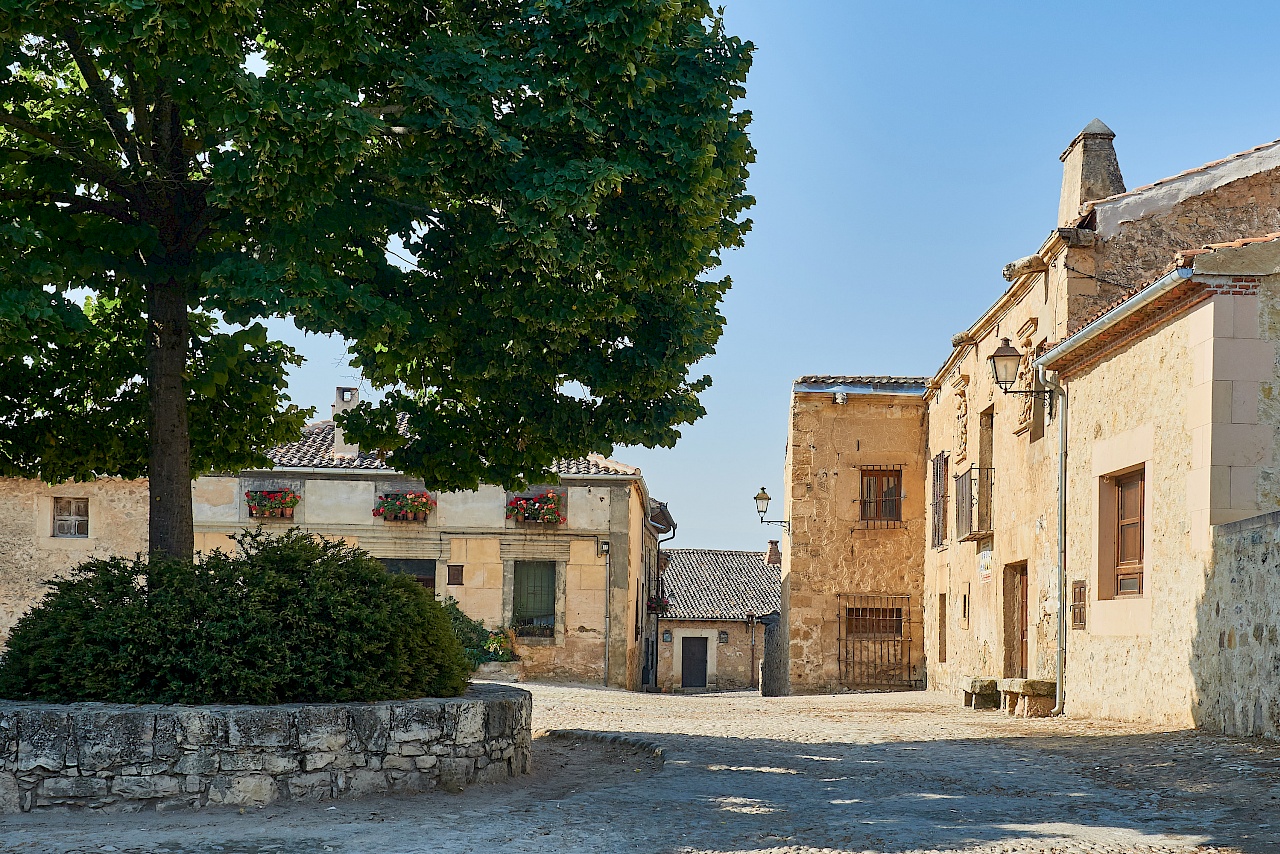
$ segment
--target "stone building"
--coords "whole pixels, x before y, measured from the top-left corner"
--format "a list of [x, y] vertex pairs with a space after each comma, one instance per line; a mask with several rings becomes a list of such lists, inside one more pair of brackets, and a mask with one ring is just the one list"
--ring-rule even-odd
[[[663, 503], [652, 502], [639, 469], [597, 455], [556, 464], [560, 483], [513, 494], [493, 485], [466, 492], [437, 492], [392, 470], [381, 457], [347, 444], [331, 419], [308, 425], [301, 440], [269, 451], [273, 469], [201, 477], [192, 484], [197, 551], [232, 548], [231, 534], [258, 525], [282, 529], [291, 527], [357, 545], [383, 561], [390, 571], [410, 574], [442, 596], [453, 596], [465, 612], [492, 628], [513, 626], [521, 678], [599, 682], [635, 690], [653, 679], [657, 629], [642, 605], [658, 582], [658, 536], [675, 527]], [[0, 481], [0, 506], [5, 512], [0, 542], [0, 639], [45, 590], [46, 580], [87, 557], [146, 552], [146, 482], [110, 480], [49, 486], [30, 481]], [[428, 492], [437, 505], [422, 521], [398, 521], [372, 513], [380, 495]], [[564, 523], [525, 522], [506, 515], [511, 500], [550, 492], [558, 495]], [[252, 516], [247, 494], [287, 489], [300, 497], [289, 518]], [[358, 403], [357, 390], [339, 387], [334, 412]]]
[[662, 589], [657, 602], [666, 601], [666, 607], [654, 607], [660, 639], [658, 649], [658, 686], [663, 692], [750, 689], [758, 688], [764, 647], [764, 625], [759, 618], [779, 612], [781, 557], [776, 540], [770, 542], [767, 553], [701, 549], [674, 549], [663, 551]]
[[924, 641], [921, 629], [925, 509], [923, 482], [925, 462], [925, 378], [893, 377], [805, 376], [793, 385], [784, 480], [790, 539], [782, 560], [782, 612], [789, 636], [789, 686], [793, 693], [831, 692], [845, 687], [921, 686], [924, 675]]
[[[1280, 508], [1278, 341], [1280, 332], [1280, 140], [1132, 191], [1124, 187], [1109, 128], [1095, 120], [1066, 149], [1058, 221], [1034, 253], [1005, 266], [1006, 292], [952, 342], [951, 353], [924, 389], [927, 465], [903, 489], [929, 495], [921, 529], [924, 630], [928, 685], [978, 703], [995, 687], [1009, 710], [1040, 715], [1063, 703], [1069, 713], [1280, 735], [1279, 651], [1280, 597], [1259, 565], [1275, 537], [1253, 518]], [[991, 358], [999, 348], [1016, 366], [1005, 390], [996, 383]], [[856, 438], [834, 439], [826, 457], [856, 451]], [[792, 670], [824, 666], [813, 654]], [[804, 529], [792, 499], [793, 535]], [[814, 552], [794, 535], [791, 552]], [[793, 636], [791, 654], [807, 652]]]

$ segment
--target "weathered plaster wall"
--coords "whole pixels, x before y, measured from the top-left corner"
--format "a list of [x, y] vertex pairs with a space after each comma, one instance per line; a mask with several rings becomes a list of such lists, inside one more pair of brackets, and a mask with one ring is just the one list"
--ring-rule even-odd
[[1203, 598], [1196, 604], [1192, 664], [1195, 691], [1192, 715], [1197, 726], [1234, 735], [1280, 738], [1280, 512], [1274, 512], [1216, 527], [1214, 532], [1212, 569]]
[[[835, 404], [831, 393], [793, 392], [786, 479], [791, 530], [783, 567], [783, 620], [788, 624], [789, 680], [791, 693], [833, 692], [842, 686], [840, 639], [841, 594], [910, 595], [910, 622], [915, 628], [910, 646], [915, 678], [923, 678], [924, 643], [921, 634], [922, 563], [927, 534], [925, 526], [925, 408], [920, 396], [894, 394], [849, 394], [845, 404]], [[860, 465], [903, 466], [902, 526], [873, 529], [860, 524]]]
[[[1196, 403], [1193, 387], [1212, 382], [1212, 366], [1204, 363], [1206, 349], [1192, 347], [1192, 339], [1214, 307], [1204, 303], [1196, 310], [1136, 341], [1069, 382], [1071, 432], [1068, 491], [1068, 582], [1085, 581], [1088, 593], [1085, 630], [1069, 630], [1066, 693], [1069, 714], [1156, 722], [1176, 726], [1190, 726], [1194, 686], [1189, 665], [1197, 602], [1203, 593], [1209, 546], [1208, 510], [1209, 446], [1193, 441], [1193, 432], [1208, 425], [1212, 414]], [[1108, 589], [1112, 567], [1100, 563], [1100, 494], [1109, 473], [1145, 465], [1144, 571], [1142, 596], [1111, 599]], [[1116, 389], [1125, 389], [1124, 405], [1116, 405]]]
[[[748, 626], [746, 622], [673, 620], [660, 618], [658, 622], [659, 637], [658, 656], [658, 687], [664, 692], [682, 691], [682, 667], [681, 638], [688, 636], [706, 637], [708, 654], [707, 690], [718, 691], [759, 688], [759, 668], [763, 652], [764, 625], [756, 622]], [[663, 642], [661, 632], [672, 631], [672, 642]], [[722, 630], [728, 633], [728, 643], [719, 643], [719, 634]], [[755, 637], [754, 653], [752, 645], [752, 633]]]
[[527, 691], [503, 686], [474, 686], [465, 697], [357, 704], [257, 706], [125, 706], [91, 703], [67, 705], [0, 703], [0, 813], [84, 809], [107, 811], [168, 810], [220, 805], [260, 805], [282, 800], [323, 800], [383, 793], [414, 793], [440, 786], [452, 789], [477, 781], [491, 781], [529, 772], [532, 700]]
[[[51, 486], [33, 480], [0, 478], [0, 649], [17, 620], [46, 593], [49, 580], [87, 559], [123, 555], [130, 556], [147, 551], [147, 482], [105, 479], [84, 483], [68, 483]], [[87, 498], [89, 502], [89, 536], [85, 538], [53, 538], [53, 497]]]

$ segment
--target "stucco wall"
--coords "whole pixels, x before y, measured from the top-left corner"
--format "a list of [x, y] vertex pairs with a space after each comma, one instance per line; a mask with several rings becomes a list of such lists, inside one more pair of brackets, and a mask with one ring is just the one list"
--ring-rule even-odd
[[[786, 469], [787, 498], [790, 535], [784, 551], [782, 616], [788, 631], [789, 683], [791, 693], [837, 691], [843, 684], [840, 643], [842, 612], [841, 594], [910, 595], [910, 623], [915, 629], [909, 643], [912, 661], [911, 679], [924, 678], [924, 643], [921, 630], [922, 562], [927, 533], [925, 527], [925, 409], [921, 397], [901, 394], [849, 394], [845, 404], [835, 404], [832, 393], [793, 392]], [[859, 467], [870, 466], [903, 466], [903, 524], [891, 527], [863, 526], [859, 507], [861, 488]]]
[[0, 702], [0, 813], [81, 808], [105, 811], [167, 810], [218, 805], [261, 805], [281, 800], [323, 800], [383, 793], [414, 793], [437, 787], [458, 788], [474, 781], [493, 781], [529, 771], [532, 696], [521, 689], [476, 685], [464, 697], [360, 704], [258, 706], [126, 706], [92, 703], [65, 705]]
[[[749, 626], [746, 622], [674, 620], [659, 618], [658, 623], [659, 636], [658, 657], [658, 687], [664, 692], [682, 691], [682, 654], [681, 639], [688, 636], [707, 637], [707, 690], [738, 690], [758, 688], [758, 672], [763, 652], [764, 626], [757, 621]], [[728, 643], [719, 643], [720, 631], [728, 632]], [[672, 640], [668, 642], [662, 640], [666, 631], [672, 632]], [[755, 636], [754, 654], [752, 644], [752, 632]]]
[[1196, 605], [1192, 659], [1195, 692], [1192, 712], [1196, 725], [1234, 735], [1280, 737], [1280, 512], [1274, 512], [1216, 527], [1213, 542], [1213, 564], [1205, 595]]
[[[147, 550], [147, 482], [105, 479], [84, 483], [69, 483], [51, 486], [32, 480], [0, 478], [0, 647], [18, 619], [46, 593], [48, 580], [90, 558], [105, 558], [114, 555], [132, 556]], [[52, 518], [54, 497], [88, 498], [89, 502], [89, 536], [85, 538], [53, 538]]]

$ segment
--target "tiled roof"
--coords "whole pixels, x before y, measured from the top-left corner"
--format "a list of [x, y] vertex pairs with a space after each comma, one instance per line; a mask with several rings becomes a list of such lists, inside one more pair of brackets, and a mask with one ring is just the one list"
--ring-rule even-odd
[[745, 620], [748, 614], [760, 616], [780, 609], [780, 566], [766, 564], [764, 552], [728, 551], [700, 549], [672, 549], [664, 552], [668, 560], [662, 576], [664, 593], [672, 604], [664, 619], [717, 620]]
[[796, 384], [836, 384], [882, 386], [921, 385], [928, 381], [928, 377], [880, 376], [829, 375], [805, 375], [796, 380]]
[[[393, 471], [390, 465], [375, 452], [361, 451], [357, 457], [333, 457], [335, 425], [330, 419], [307, 424], [300, 440], [273, 448], [266, 453], [276, 468], [306, 468]], [[551, 467], [552, 471], [563, 477], [601, 475], [640, 476], [640, 469], [596, 454], [591, 454], [584, 458], [556, 462]]]
[[1140, 194], [1150, 190], [1214, 168], [1232, 161], [1238, 160], [1268, 149], [1280, 144], [1280, 138], [1254, 147], [1176, 174], [1159, 180], [1152, 183], [1101, 199], [1090, 201], [1082, 205], [1082, 210], [1086, 212], [1098, 206], [1120, 199]]

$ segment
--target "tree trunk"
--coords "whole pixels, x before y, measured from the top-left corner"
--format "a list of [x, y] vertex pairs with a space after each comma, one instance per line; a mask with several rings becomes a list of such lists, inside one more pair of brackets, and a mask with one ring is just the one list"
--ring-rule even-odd
[[149, 551], [152, 556], [166, 556], [189, 561], [194, 555], [194, 537], [192, 513], [191, 456], [186, 393], [183, 378], [186, 369], [190, 334], [186, 287], [180, 279], [172, 277], [164, 281], [154, 281], [147, 284], [148, 329], [148, 384], [150, 400], [149, 513]]

